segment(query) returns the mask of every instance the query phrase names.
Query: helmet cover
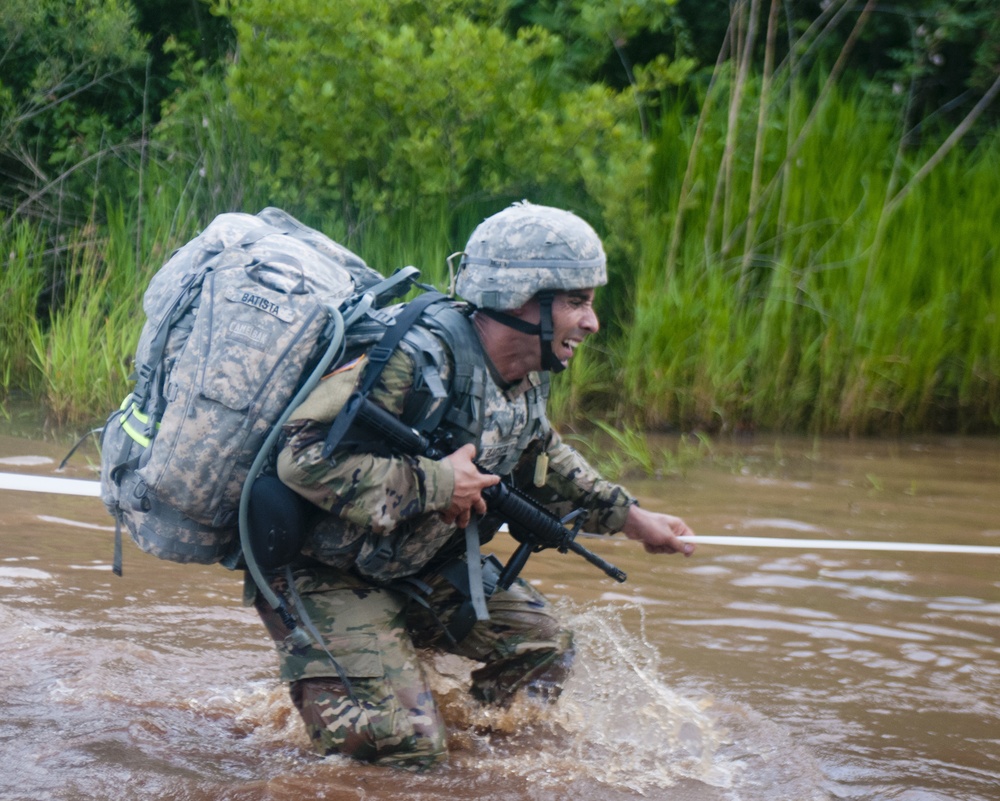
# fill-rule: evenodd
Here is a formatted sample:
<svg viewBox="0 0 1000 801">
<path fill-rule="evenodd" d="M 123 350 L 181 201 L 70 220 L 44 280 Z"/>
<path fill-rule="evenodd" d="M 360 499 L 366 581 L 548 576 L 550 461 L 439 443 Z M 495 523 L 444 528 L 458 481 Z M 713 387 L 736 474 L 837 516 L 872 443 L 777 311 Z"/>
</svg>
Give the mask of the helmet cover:
<svg viewBox="0 0 1000 801">
<path fill-rule="evenodd" d="M 472 304 L 485 309 L 507 310 L 519 308 L 540 292 L 595 288 L 607 283 L 606 258 L 600 238 L 591 226 L 572 212 L 522 201 L 484 220 L 473 232 L 466 246 L 456 283 L 456 292 Z"/>
</svg>

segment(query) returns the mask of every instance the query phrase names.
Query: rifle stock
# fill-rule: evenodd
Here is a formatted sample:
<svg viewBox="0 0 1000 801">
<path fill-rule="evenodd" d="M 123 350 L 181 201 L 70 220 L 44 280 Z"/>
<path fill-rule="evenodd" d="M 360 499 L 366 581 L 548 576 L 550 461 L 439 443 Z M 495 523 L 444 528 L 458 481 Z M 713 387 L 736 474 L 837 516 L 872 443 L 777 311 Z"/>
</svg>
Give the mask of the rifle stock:
<svg viewBox="0 0 1000 801">
<path fill-rule="evenodd" d="M 625 573 L 575 541 L 576 530 L 567 529 L 565 523 L 577 514 L 570 515 L 565 522 L 530 497 L 501 482 L 483 490 L 482 495 L 489 510 L 506 522 L 510 533 L 521 543 L 501 572 L 497 585 L 507 589 L 518 576 L 532 553 L 553 547 L 563 553 L 570 551 L 579 555 L 617 581 L 624 582 L 627 578 Z M 437 448 L 430 440 L 360 394 L 354 394 L 344 407 L 355 414 L 358 421 L 380 433 L 394 447 L 407 454 L 439 459 L 447 455 Z"/>
</svg>

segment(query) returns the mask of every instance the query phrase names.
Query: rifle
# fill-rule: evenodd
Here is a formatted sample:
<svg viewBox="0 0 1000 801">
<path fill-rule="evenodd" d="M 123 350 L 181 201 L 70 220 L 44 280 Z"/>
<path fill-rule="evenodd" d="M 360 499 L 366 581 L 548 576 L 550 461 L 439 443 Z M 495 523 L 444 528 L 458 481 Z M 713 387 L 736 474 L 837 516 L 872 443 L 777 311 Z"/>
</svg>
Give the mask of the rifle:
<svg viewBox="0 0 1000 801">
<path fill-rule="evenodd" d="M 520 544 L 501 572 L 497 582 L 498 586 L 508 589 L 524 567 L 531 554 L 549 548 L 554 548 L 563 553 L 570 551 L 579 555 L 617 581 L 626 581 L 626 573 L 574 541 L 579 529 L 579 521 L 571 530 L 565 525 L 582 517 L 582 510 L 576 510 L 562 520 L 530 497 L 502 482 L 483 489 L 482 495 L 489 511 L 495 514 L 506 523 L 511 534 Z M 379 433 L 391 448 L 410 455 L 417 455 L 440 460 L 447 454 L 427 437 L 421 434 L 359 393 L 354 393 L 349 399 L 343 411 L 357 421 Z"/>
</svg>

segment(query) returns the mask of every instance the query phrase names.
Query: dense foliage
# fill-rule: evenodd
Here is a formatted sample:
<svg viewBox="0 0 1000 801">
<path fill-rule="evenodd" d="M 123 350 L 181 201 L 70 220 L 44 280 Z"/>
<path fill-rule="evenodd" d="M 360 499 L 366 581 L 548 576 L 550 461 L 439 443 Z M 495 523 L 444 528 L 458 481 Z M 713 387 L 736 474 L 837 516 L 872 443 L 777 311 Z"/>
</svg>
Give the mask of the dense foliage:
<svg viewBox="0 0 1000 801">
<path fill-rule="evenodd" d="M 240 115 L 277 156 L 278 165 L 271 178 L 273 193 L 309 210 L 336 208 L 346 220 L 363 210 L 384 213 L 408 208 L 415 202 L 462 204 L 484 197 L 536 196 L 550 186 L 584 197 L 622 223 L 636 213 L 631 199 L 642 196 L 645 153 L 635 118 L 635 91 L 604 88 L 567 66 L 565 43 L 545 28 L 530 26 L 511 34 L 493 20 L 502 4 L 470 0 L 453 0 L 417 10 L 412 4 L 379 0 L 293 0 L 276 5 L 268 0 L 248 0 L 232 5 L 231 13 L 241 45 L 240 59 L 231 72 L 232 102 Z"/>
<path fill-rule="evenodd" d="M 62 0 L 7 0 L 0 11 L 0 172 L 2 208 L 11 218 L 30 217 L 56 221 L 62 213 L 84 210 L 104 182 L 99 178 L 102 167 L 126 158 L 142 128 L 142 79 L 147 41 L 135 27 L 135 10 L 126 0 L 93 0 L 67 3 Z M 70 224 L 84 222 L 74 214 Z"/>
<path fill-rule="evenodd" d="M 623 415 L 643 426 L 762 427 L 822 431 L 1000 429 L 1000 355 L 995 227 L 1000 77 L 1000 19 L 993 0 L 914 0 L 905 4 L 862 0 L 734 0 L 726 5 L 678 0 L 444 0 L 431 4 L 399 0 L 8 0 L 0 8 L 0 245 L 9 265 L 0 280 L 0 375 L 4 387 L 42 395 L 60 420 L 93 416 L 122 391 L 137 328 L 133 312 L 150 270 L 219 211 L 280 205 L 346 242 L 383 270 L 411 261 L 441 283 L 443 261 L 480 217 L 521 196 L 573 208 L 592 220 L 604 236 L 614 265 L 612 285 L 599 298 L 606 331 L 555 390 L 560 415 Z"/>
</svg>

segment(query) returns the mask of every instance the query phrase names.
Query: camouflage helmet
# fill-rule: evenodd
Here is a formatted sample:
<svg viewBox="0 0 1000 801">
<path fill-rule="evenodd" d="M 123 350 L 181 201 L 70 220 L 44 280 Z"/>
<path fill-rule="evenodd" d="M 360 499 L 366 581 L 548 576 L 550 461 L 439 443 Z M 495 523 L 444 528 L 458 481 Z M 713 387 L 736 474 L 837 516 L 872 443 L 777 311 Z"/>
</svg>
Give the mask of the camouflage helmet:
<svg viewBox="0 0 1000 801">
<path fill-rule="evenodd" d="M 486 219 L 475 229 L 466 245 L 456 283 L 457 294 L 476 306 L 485 309 L 508 310 L 518 308 L 540 292 L 595 288 L 607 283 L 606 258 L 600 238 L 590 225 L 571 212 L 521 201 Z"/>
</svg>

